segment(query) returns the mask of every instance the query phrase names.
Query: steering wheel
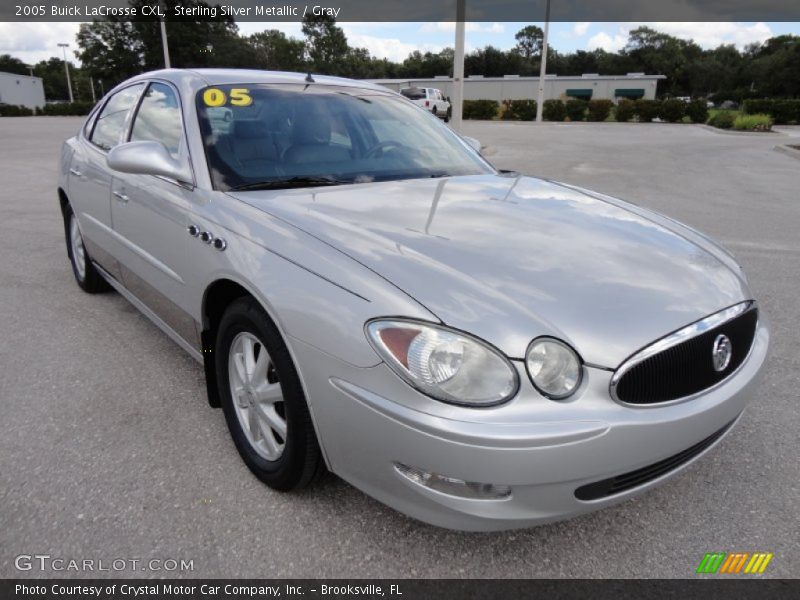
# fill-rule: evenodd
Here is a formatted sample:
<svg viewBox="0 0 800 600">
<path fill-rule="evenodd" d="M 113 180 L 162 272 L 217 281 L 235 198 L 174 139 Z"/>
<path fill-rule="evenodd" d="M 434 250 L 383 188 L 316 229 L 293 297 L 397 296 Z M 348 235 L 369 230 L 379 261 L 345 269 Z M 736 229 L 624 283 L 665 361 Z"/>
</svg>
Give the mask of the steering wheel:
<svg viewBox="0 0 800 600">
<path fill-rule="evenodd" d="M 393 140 L 386 140 L 388 141 L 383 141 L 376 144 L 365 153 L 365 158 L 371 158 L 380 151 L 381 153 L 385 152 L 387 148 L 393 148 L 407 150 L 411 151 L 411 148 L 405 145 Z"/>
</svg>

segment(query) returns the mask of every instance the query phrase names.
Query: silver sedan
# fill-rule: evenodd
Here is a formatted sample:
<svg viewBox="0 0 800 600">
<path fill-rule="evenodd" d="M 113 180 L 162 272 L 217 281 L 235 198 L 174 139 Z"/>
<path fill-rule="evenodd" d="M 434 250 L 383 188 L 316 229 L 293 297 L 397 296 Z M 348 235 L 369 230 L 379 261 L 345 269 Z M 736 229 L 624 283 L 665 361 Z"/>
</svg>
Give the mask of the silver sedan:
<svg viewBox="0 0 800 600">
<path fill-rule="evenodd" d="M 278 491 L 301 489 L 327 468 L 366 493 L 415 518 L 452 529 L 487 530 L 521 527 L 569 517 L 616 503 L 664 482 L 715 446 L 741 416 L 766 358 L 770 333 L 735 259 L 707 237 L 671 219 L 617 199 L 566 184 L 497 171 L 481 156 L 477 142 L 458 136 L 439 120 L 389 90 L 362 82 L 320 76 L 229 70 L 165 70 L 133 77 L 110 92 L 62 148 L 59 196 L 69 256 L 77 283 L 89 294 L 114 287 L 205 367 L 209 404 L 222 408 L 235 446 L 252 473 Z"/>
</svg>

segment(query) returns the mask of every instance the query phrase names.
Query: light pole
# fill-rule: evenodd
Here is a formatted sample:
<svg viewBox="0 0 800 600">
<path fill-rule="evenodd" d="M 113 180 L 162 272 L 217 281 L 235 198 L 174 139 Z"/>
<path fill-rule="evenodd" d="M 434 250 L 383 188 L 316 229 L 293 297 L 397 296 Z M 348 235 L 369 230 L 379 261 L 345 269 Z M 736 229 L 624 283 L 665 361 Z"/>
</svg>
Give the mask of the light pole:
<svg viewBox="0 0 800 600">
<path fill-rule="evenodd" d="M 72 104 L 74 101 L 68 63 L 66 56 L 66 49 L 70 45 L 66 43 L 58 43 L 57 45 L 62 48 L 65 67 L 66 76 L 68 88 L 69 96 L 69 100 Z"/>
<path fill-rule="evenodd" d="M 547 0 L 546 9 L 545 23 L 541 53 L 539 83 L 538 92 L 537 107 L 536 122 L 542 122 L 543 114 L 544 92 L 548 44 L 548 39 L 550 12 L 550 0 Z"/>
<path fill-rule="evenodd" d="M 159 19 L 160 23 L 160 29 L 164 59 L 164 65 L 167 69 L 171 68 L 171 63 L 170 59 L 165 21 L 166 17 L 166 12 L 161 15 Z M 161 13 L 161 4 L 160 0 L 159 1 L 159 13 Z"/>
<path fill-rule="evenodd" d="M 455 42 L 453 72 L 453 82 L 451 99 L 452 103 L 451 127 L 455 131 L 461 133 L 462 123 L 463 92 L 464 86 L 464 57 L 465 35 L 465 0 L 457 0 L 455 31 Z"/>
</svg>

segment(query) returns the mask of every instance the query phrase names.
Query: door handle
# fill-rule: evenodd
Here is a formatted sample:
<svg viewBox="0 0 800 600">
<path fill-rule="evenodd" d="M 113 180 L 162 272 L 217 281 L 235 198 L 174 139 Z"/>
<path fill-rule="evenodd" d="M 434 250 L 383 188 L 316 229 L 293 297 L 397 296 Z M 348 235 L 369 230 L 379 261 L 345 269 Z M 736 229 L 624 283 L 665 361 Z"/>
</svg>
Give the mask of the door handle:
<svg viewBox="0 0 800 600">
<path fill-rule="evenodd" d="M 82 174 L 79 170 L 72 168 L 70 168 L 69 171 L 71 174 L 77 177 L 81 177 L 82 175 Z"/>
<path fill-rule="evenodd" d="M 128 202 L 129 198 L 128 196 L 121 192 L 115 190 L 115 191 L 112 192 L 115 197 L 120 201 L 124 203 Z"/>
</svg>

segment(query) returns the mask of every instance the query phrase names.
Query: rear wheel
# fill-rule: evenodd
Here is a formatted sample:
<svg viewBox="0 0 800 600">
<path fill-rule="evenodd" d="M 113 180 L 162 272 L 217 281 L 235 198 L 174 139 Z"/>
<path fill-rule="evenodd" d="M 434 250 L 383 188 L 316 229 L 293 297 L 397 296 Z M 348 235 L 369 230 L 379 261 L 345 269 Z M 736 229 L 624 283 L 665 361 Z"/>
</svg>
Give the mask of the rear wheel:
<svg viewBox="0 0 800 600">
<path fill-rule="evenodd" d="M 95 293 L 106 291 L 109 287 L 107 283 L 94 267 L 84 245 L 82 236 L 77 218 L 71 208 L 67 206 L 64 213 L 65 225 L 65 231 L 67 238 L 68 255 L 70 260 L 74 276 L 79 286 L 87 293 Z"/>
<path fill-rule="evenodd" d="M 219 394 L 228 427 L 238 452 L 248 467 L 262 482 L 275 489 L 285 491 L 301 488 L 310 483 L 323 468 L 321 456 L 300 380 L 287 349 L 276 327 L 253 298 L 243 298 L 232 303 L 221 320 L 216 343 L 216 370 Z"/>
</svg>

